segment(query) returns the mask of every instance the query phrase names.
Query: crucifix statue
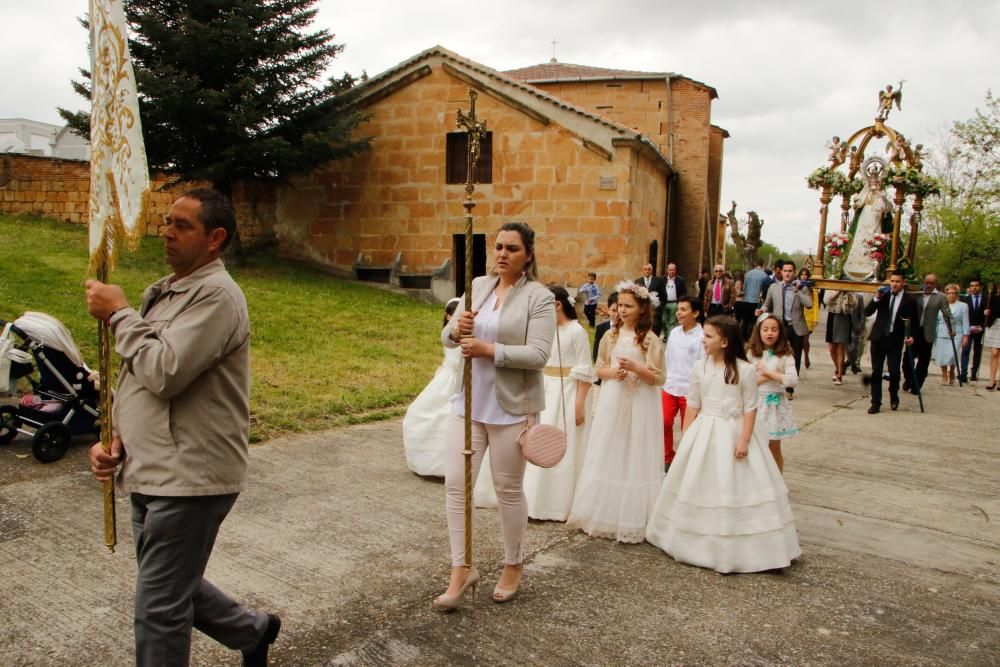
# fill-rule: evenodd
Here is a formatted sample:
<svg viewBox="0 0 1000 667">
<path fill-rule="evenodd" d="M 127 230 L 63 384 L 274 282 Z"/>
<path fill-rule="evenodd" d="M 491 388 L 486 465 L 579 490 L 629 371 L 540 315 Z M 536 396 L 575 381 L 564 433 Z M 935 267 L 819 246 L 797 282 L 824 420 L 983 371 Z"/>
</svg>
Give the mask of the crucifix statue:
<svg viewBox="0 0 1000 667">
<path fill-rule="evenodd" d="M 467 131 L 467 170 L 465 188 L 466 197 L 463 203 L 466 213 L 465 242 L 465 265 L 464 282 L 465 300 L 464 307 L 466 311 L 472 311 L 472 287 L 473 225 L 472 209 L 476 206 L 472 196 L 474 191 L 475 175 L 475 167 L 480 155 L 480 143 L 486 132 L 486 121 L 478 119 L 476 115 L 476 91 L 469 89 L 470 106 L 468 114 L 459 109 L 457 113 L 457 126 Z M 463 370 L 464 409 L 464 437 L 465 447 L 462 453 L 465 457 L 465 542 L 466 566 L 472 566 L 472 509 L 473 505 L 472 454 L 472 358 L 465 358 Z"/>
</svg>

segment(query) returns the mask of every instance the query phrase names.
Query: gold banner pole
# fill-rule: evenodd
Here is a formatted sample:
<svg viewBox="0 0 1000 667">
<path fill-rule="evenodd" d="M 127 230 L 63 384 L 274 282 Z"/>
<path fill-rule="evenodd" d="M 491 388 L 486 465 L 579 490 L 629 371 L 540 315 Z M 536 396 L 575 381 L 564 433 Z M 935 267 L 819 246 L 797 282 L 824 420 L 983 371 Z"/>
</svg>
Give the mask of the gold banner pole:
<svg viewBox="0 0 1000 667">
<path fill-rule="evenodd" d="M 108 321 L 100 320 L 98 324 L 98 336 L 99 408 L 101 416 L 101 427 L 100 434 L 102 448 L 106 454 L 111 452 L 112 430 L 112 419 L 111 360 L 110 327 Z M 117 543 L 114 481 L 105 481 L 103 487 L 104 533 L 105 545 L 113 554 Z M 101 282 L 107 284 L 109 275 L 108 264 L 105 258 L 97 267 L 97 279 Z"/>
<path fill-rule="evenodd" d="M 474 170 L 480 154 L 480 141 L 486 130 L 486 122 L 478 120 L 476 116 L 476 107 L 477 92 L 469 89 L 470 107 L 469 114 L 457 111 L 457 126 L 467 130 L 467 176 L 465 186 L 465 237 L 464 280 L 465 300 L 464 307 L 467 312 L 472 310 L 473 209 L 476 205 L 472 198 L 475 183 Z M 473 506 L 472 451 L 472 358 L 465 358 L 463 369 L 464 411 L 464 436 L 465 448 L 462 452 L 465 458 L 465 565 L 472 566 L 472 514 Z"/>
</svg>

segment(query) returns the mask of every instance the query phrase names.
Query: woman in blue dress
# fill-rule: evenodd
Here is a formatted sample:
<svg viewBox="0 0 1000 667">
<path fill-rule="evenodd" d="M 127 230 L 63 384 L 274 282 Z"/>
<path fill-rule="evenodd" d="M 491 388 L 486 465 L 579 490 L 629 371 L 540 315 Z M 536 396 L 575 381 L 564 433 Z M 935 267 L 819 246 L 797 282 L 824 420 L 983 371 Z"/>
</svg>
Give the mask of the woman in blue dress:
<svg viewBox="0 0 1000 667">
<path fill-rule="evenodd" d="M 958 300 L 960 288 L 957 284 L 950 284 L 945 287 L 945 294 L 951 310 L 951 321 L 954 328 L 953 333 L 940 311 L 937 316 L 936 347 L 936 360 L 941 369 L 942 375 L 942 385 L 953 385 L 955 381 L 957 366 L 955 354 L 957 350 L 966 347 L 969 341 L 968 337 L 970 328 L 968 305 Z"/>
</svg>

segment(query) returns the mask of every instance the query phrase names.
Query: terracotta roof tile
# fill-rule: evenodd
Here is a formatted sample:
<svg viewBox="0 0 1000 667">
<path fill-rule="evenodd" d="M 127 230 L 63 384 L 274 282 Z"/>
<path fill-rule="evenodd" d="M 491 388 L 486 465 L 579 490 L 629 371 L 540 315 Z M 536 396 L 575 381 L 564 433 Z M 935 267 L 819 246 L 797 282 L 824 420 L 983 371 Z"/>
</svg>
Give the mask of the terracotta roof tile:
<svg viewBox="0 0 1000 667">
<path fill-rule="evenodd" d="M 670 74 L 665 72 L 647 72 L 595 67 L 550 61 L 550 62 L 501 72 L 511 78 L 527 82 L 546 80 L 606 79 L 626 78 L 630 79 L 645 78 L 662 79 Z"/>
<path fill-rule="evenodd" d="M 676 73 L 668 72 L 650 72 L 594 67 L 549 61 L 551 62 L 500 72 L 505 76 L 528 84 L 551 83 L 560 81 L 609 80 L 662 79 L 668 77 L 683 79 L 710 91 L 713 99 L 718 97 L 717 91 L 711 86 L 704 83 Z"/>
</svg>

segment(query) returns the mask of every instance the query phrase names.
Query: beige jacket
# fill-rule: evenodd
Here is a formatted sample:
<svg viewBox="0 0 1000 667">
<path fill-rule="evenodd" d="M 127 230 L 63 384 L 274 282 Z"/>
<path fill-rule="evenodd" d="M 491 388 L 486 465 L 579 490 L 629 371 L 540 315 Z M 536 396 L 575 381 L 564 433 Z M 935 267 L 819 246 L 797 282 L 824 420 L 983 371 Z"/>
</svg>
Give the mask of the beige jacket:
<svg viewBox="0 0 1000 667">
<path fill-rule="evenodd" d="M 201 496 L 241 492 L 246 478 L 249 425 L 250 368 L 249 363 L 249 321 L 245 297 L 218 259 L 172 284 L 165 277 L 149 287 L 144 294 L 140 311 L 128 308 L 116 312 L 111 320 L 116 349 L 123 360 L 114 405 L 114 425 L 127 454 L 117 482 L 124 491 L 163 496 Z"/>
<path fill-rule="evenodd" d="M 809 332 L 804 315 L 804 310 L 812 306 L 811 290 L 807 288 L 798 290 L 792 288 L 791 295 L 792 300 L 791 311 L 791 324 L 795 333 L 800 336 L 806 336 Z M 784 320 L 784 295 L 783 282 L 779 281 L 768 288 L 762 310 L 776 315 L 779 319 Z"/>
<path fill-rule="evenodd" d="M 498 403 L 507 412 L 515 415 L 534 414 L 545 408 L 543 369 L 549 357 L 555 333 L 554 295 L 542 284 L 522 276 L 506 295 L 500 314 L 494 360 L 496 368 L 495 390 Z M 475 278 L 472 287 L 472 309 L 478 310 L 494 290 L 499 279 L 495 274 Z M 449 324 L 442 331 L 441 338 L 446 347 L 453 348 L 459 346 L 450 337 L 453 325 L 465 311 L 464 295 Z"/>
<path fill-rule="evenodd" d="M 643 342 L 646 346 L 645 355 L 645 364 L 654 375 L 653 387 L 659 388 L 665 383 L 666 377 L 664 365 L 665 358 L 663 342 L 650 330 L 645 335 Z M 611 358 L 611 352 L 617 341 L 612 330 L 601 339 L 596 368 L 610 368 L 616 366 L 616 360 Z"/>
</svg>

